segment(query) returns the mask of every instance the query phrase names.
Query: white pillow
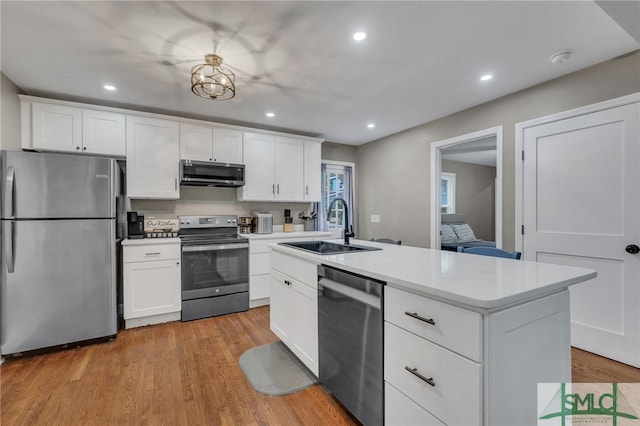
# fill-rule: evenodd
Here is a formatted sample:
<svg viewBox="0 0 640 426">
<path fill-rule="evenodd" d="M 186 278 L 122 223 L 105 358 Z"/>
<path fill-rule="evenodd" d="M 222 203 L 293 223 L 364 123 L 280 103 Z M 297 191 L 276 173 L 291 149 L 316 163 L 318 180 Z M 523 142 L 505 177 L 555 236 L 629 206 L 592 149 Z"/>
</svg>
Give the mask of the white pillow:
<svg viewBox="0 0 640 426">
<path fill-rule="evenodd" d="M 458 237 L 453 229 L 450 224 L 442 224 L 441 227 L 441 243 L 455 243 L 459 241 Z"/>
<path fill-rule="evenodd" d="M 465 223 L 466 224 L 453 224 L 451 225 L 458 238 L 460 242 L 466 242 L 475 241 L 476 238 L 472 230 L 469 225 Z"/>
</svg>

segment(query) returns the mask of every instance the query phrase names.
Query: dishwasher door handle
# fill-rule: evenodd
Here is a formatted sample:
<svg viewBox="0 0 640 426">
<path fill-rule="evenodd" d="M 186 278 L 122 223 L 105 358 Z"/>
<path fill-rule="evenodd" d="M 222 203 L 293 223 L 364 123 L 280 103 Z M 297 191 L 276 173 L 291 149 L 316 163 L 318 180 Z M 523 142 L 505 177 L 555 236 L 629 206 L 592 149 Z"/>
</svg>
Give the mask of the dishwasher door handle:
<svg viewBox="0 0 640 426">
<path fill-rule="evenodd" d="M 320 278 L 318 282 L 320 286 L 327 288 L 377 309 L 381 309 L 381 297 L 368 293 L 359 290 L 344 284 L 325 278 Z"/>
</svg>

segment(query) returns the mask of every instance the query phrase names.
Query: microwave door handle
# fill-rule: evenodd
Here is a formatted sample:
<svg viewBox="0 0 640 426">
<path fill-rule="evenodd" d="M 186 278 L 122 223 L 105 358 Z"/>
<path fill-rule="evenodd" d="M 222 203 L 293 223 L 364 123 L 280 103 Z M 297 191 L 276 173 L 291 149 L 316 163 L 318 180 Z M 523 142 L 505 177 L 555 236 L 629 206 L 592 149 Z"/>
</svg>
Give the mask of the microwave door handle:
<svg viewBox="0 0 640 426">
<path fill-rule="evenodd" d="M 5 184 L 5 192 L 4 190 L 6 212 L 7 218 L 15 218 L 14 207 L 14 202 L 15 174 L 15 169 L 12 165 L 7 168 L 7 174 Z"/>
<path fill-rule="evenodd" d="M 15 223 L 14 221 L 5 221 L 4 223 L 5 227 L 4 231 L 5 243 L 5 255 L 7 266 L 7 273 L 14 273 L 15 266 L 14 245 Z"/>
</svg>

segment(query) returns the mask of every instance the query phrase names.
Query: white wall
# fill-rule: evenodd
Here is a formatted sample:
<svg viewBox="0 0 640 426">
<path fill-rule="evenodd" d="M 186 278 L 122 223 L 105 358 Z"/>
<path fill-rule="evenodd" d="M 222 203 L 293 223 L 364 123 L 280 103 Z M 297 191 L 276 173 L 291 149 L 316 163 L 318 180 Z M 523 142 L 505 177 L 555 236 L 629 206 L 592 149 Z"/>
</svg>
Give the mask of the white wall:
<svg viewBox="0 0 640 426">
<path fill-rule="evenodd" d="M 0 149 L 7 150 L 21 150 L 20 115 L 20 103 L 17 95 L 21 93 L 18 87 L 2 73 L 0 73 Z"/>
</svg>

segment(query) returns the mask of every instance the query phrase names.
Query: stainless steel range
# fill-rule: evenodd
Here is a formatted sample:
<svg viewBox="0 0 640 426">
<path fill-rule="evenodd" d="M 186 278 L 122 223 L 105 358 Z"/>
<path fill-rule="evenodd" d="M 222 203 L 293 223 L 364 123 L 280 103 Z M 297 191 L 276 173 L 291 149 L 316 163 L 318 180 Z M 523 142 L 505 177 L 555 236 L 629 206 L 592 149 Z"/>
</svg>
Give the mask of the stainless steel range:
<svg viewBox="0 0 640 426">
<path fill-rule="evenodd" d="M 186 321 L 249 310 L 249 242 L 238 234 L 237 216 L 220 215 L 218 216 L 179 216 L 182 259 L 182 321 Z"/>
</svg>

